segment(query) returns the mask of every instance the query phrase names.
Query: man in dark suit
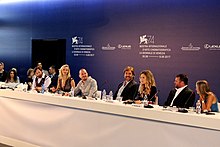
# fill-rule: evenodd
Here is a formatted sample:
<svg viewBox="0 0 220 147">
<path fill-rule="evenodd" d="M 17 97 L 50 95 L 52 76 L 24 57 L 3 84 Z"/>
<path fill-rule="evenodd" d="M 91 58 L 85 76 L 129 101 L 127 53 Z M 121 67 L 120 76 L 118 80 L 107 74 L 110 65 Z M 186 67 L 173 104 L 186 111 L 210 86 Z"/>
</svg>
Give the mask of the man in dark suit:
<svg viewBox="0 0 220 147">
<path fill-rule="evenodd" d="M 51 92 L 55 92 L 57 87 L 58 75 L 56 72 L 56 67 L 53 65 L 49 67 L 49 76 L 51 79 L 51 83 L 49 87 L 49 91 Z"/>
<path fill-rule="evenodd" d="M 7 73 L 4 69 L 4 63 L 2 62 L 0 62 L 0 82 L 5 82 L 6 81 Z"/>
<path fill-rule="evenodd" d="M 177 75 L 174 82 L 175 88 L 176 89 L 171 90 L 167 99 L 164 105 L 167 106 L 175 106 L 181 108 L 188 108 L 193 106 L 195 99 L 195 94 L 192 90 L 188 88 L 188 79 L 187 75 L 183 74 L 178 74 L 180 75 Z"/>
<path fill-rule="evenodd" d="M 118 97 L 122 97 L 122 101 L 131 100 L 132 100 L 136 97 L 138 89 L 137 83 L 134 80 L 135 73 L 134 72 L 134 68 L 130 66 L 128 66 L 124 69 L 123 73 L 124 71 L 124 81 L 118 85 L 117 91 L 115 93 L 113 97 L 115 100 L 117 96 Z"/>
</svg>

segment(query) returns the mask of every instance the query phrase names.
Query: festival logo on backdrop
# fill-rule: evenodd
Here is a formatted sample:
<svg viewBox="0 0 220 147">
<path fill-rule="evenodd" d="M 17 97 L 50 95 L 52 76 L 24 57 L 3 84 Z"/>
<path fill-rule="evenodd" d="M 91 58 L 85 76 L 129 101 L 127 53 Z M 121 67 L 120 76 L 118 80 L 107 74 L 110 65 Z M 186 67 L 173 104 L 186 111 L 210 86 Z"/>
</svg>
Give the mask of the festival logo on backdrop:
<svg viewBox="0 0 220 147">
<path fill-rule="evenodd" d="M 140 37 L 140 43 L 138 44 L 150 44 L 150 43 L 154 44 L 154 36 L 148 35 L 143 35 L 141 36 Z"/>
<path fill-rule="evenodd" d="M 95 49 L 92 44 L 85 44 L 83 38 L 84 37 L 79 36 L 76 36 L 72 37 L 72 54 L 76 57 L 92 57 L 96 55 L 94 53 Z"/>
<path fill-rule="evenodd" d="M 83 37 L 82 37 L 74 36 L 76 37 L 72 37 L 72 44 L 83 44 Z"/>
<path fill-rule="evenodd" d="M 148 35 L 144 34 L 144 35 L 139 36 L 139 46 L 140 50 L 139 54 L 140 54 L 142 58 L 153 58 L 166 59 L 171 58 L 171 55 L 169 54 L 171 51 L 170 47 L 169 49 L 168 46 L 169 45 L 157 44 L 155 40 L 155 36 L 153 35 Z"/>
</svg>

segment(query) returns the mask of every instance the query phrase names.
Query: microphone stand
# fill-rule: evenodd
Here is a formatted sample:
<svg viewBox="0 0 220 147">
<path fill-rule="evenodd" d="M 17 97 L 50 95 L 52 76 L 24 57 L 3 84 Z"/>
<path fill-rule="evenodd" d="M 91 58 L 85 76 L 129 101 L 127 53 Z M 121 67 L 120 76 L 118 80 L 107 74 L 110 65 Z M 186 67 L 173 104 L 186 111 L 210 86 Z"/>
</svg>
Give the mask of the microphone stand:
<svg viewBox="0 0 220 147">
<path fill-rule="evenodd" d="M 155 99 L 155 97 L 160 91 L 161 90 L 157 90 L 157 92 L 148 100 L 151 101 L 154 97 Z"/>
<path fill-rule="evenodd" d="M 148 100 L 150 101 L 161 91 L 159 90 Z M 144 108 L 155 108 L 153 106 L 148 104 L 149 105 L 144 105 Z M 144 101 L 147 101 L 147 96 L 145 96 L 144 99 Z"/>
<path fill-rule="evenodd" d="M 194 93 L 193 90 L 192 92 L 185 103 L 183 107 L 184 108 L 178 108 L 178 112 L 187 113 L 188 113 L 188 109 L 187 111 L 186 108 L 185 108 L 189 100 Z"/>
</svg>

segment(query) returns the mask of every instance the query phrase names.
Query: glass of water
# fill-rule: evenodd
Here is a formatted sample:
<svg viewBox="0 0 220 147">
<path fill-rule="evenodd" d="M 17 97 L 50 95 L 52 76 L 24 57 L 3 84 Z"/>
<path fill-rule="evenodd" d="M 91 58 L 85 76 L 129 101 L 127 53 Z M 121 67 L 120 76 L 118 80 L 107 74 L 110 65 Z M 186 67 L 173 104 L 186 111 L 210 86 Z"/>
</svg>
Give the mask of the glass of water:
<svg viewBox="0 0 220 147">
<path fill-rule="evenodd" d="M 116 97 L 116 99 L 117 101 L 122 102 L 122 97 Z"/>
</svg>

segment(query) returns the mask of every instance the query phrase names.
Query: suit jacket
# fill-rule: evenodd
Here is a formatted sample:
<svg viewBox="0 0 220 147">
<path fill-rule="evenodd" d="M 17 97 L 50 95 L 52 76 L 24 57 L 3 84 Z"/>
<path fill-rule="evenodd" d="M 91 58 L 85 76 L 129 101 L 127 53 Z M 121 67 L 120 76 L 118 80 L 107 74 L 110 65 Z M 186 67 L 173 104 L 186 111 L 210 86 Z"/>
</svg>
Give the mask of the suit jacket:
<svg viewBox="0 0 220 147">
<path fill-rule="evenodd" d="M 6 71 L 2 71 L 4 72 L 0 73 L 0 82 L 5 82 L 7 77 L 7 72 Z"/>
<path fill-rule="evenodd" d="M 131 80 L 126 86 L 122 92 L 121 95 L 122 98 L 123 96 L 122 101 L 125 101 L 129 99 L 131 100 L 135 100 L 133 99 L 137 96 L 138 88 L 138 84 L 133 80 Z M 116 99 L 117 95 L 118 92 L 120 88 L 123 84 L 123 82 L 119 84 L 117 90 L 114 95 L 113 98 Z"/>
<path fill-rule="evenodd" d="M 179 94 L 176 98 L 173 103 L 173 107 L 174 106 L 182 108 L 188 108 L 193 106 L 195 101 L 195 94 L 192 90 L 188 88 L 188 86 L 184 88 Z M 164 105 L 166 106 L 170 106 L 171 103 L 175 95 L 176 90 L 174 89 L 172 90 L 171 90 L 167 99 Z"/>
<path fill-rule="evenodd" d="M 50 87 L 55 87 L 56 88 L 57 87 L 58 75 L 59 74 L 54 74 L 56 75 L 50 75 L 51 81 L 51 83 L 49 87 L 52 88 Z"/>
</svg>

